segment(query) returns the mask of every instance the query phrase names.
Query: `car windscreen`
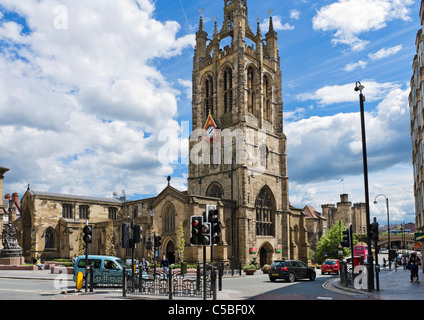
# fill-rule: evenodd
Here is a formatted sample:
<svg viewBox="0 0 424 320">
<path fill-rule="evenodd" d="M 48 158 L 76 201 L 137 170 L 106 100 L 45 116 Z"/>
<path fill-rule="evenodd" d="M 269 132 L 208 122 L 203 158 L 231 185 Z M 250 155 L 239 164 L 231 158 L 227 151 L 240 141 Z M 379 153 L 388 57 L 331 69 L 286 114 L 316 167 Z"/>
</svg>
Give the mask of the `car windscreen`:
<svg viewBox="0 0 424 320">
<path fill-rule="evenodd" d="M 286 261 L 274 261 L 273 263 L 272 261 L 271 268 L 281 268 L 286 266 Z"/>
<path fill-rule="evenodd" d="M 336 262 L 334 261 L 325 261 L 324 264 L 327 265 L 336 265 Z"/>
<path fill-rule="evenodd" d="M 132 269 L 131 268 L 131 266 L 127 264 L 124 260 L 120 259 L 116 259 L 116 263 L 117 262 L 123 267 Z"/>
</svg>

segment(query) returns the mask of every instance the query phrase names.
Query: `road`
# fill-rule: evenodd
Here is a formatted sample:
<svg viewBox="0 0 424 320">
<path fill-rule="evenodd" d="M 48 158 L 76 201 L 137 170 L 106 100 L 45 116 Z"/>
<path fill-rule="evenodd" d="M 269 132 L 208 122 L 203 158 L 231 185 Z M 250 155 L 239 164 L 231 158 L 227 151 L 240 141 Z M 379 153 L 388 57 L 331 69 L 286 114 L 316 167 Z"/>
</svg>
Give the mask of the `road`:
<svg viewBox="0 0 424 320">
<path fill-rule="evenodd" d="M 339 276 L 333 275 L 321 275 L 318 270 L 316 279 L 313 282 L 307 279 L 299 280 L 293 283 L 286 282 L 285 280 L 278 280 L 275 282 L 271 282 L 267 275 L 258 273 L 253 276 L 247 276 L 240 278 L 227 278 L 223 280 L 224 293 L 228 294 L 228 299 L 235 300 L 324 300 L 349 300 L 366 299 L 365 295 L 355 294 L 334 288 L 331 284 L 331 280 Z M 222 295 L 224 299 L 226 295 Z"/>
<path fill-rule="evenodd" d="M 218 299 L 223 300 L 338 300 L 365 299 L 365 297 L 359 294 L 354 294 L 334 288 L 331 284 L 331 280 L 339 276 L 321 275 L 318 270 L 317 277 L 314 281 L 306 280 L 299 280 L 293 283 L 289 283 L 283 280 L 278 280 L 274 282 L 269 281 L 268 275 L 257 272 L 254 276 L 233 277 L 227 277 L 223 279 L 223 291 L 218 293 Z M 82 295 L 81 293 L 74 293 L 62 294 L 63 289 L 75 289 L 75 285 L 72 281 L 68 282 L 58 283 L 52 280 L 0 278 L 0 300 L 41 300 L 98 299 L 102 296 L 98 291 L 94 293 Z M 122 294 L 119 290 L 102 297 L 117 299 L 122 299 Z"/>
</svg>

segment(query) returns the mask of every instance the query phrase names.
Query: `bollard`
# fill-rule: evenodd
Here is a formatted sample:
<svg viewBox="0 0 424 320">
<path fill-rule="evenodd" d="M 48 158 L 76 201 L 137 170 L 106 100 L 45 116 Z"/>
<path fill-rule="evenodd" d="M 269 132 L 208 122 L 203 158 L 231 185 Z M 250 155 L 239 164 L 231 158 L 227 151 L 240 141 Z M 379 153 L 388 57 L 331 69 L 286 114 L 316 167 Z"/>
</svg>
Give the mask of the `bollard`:
<svg viewBox="0 0 424 320">
<path fill-rule="evenodd" d="M 216 283 L 217 277 L 216 268 L 213 267 L 211 270 L 211 284 L 213 292 L 213 300 L 217 300 L 217 287 Z"/>
<path fill-rule="evenodd" d="M 222 281 L 224 269 L 224 263 L 221 263 L 219 266 L 218 273 L 219 271 L 218 276 L 218 290 L 221 291 L 222 291 Z"/>
<path fill-rule="evenodd" d="M 94 266 L 92 265 L 90 265 L 90 292 L 93 292 L 94 286 Z"/>
<path fill-rule="evenodd" d="M 123 297 L 126 297 L 126 267 L 123 267 L 123 275 L 122 280 L 123 278 L 122 282 L 123 281 L 122 285 L 123 289 Z"/>
<path fill-rule="evenodd" d="M 169 267 L 168 270 L 168 284 L 169 296 L 169 300 L 172 300 L 173 298 L 173 281 L 172 277 L 173 277 L 172 267 Z"/>
<path fill-rule="evenodd" d="M 200 291 L 200 265 L 198 261 L 197 263 L 197 267 L 196 282 L 196 290 L 199 291 Z"/>
</svg>

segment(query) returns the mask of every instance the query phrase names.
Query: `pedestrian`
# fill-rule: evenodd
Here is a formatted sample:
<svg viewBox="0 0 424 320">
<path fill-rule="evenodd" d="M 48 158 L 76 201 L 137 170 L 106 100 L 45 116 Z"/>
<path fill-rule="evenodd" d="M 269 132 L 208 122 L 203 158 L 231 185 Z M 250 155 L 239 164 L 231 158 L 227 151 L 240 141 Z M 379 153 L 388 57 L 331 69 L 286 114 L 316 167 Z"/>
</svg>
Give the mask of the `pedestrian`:
<svg viewBox="0 0 424 320">
<path fill-rule="evenodd" d="M 160 266 L 162 267 L 163 275 L 163 279 L 167 279 L 168 268 L 169 266 L 169 260 L 165 257 L 167 256 L 163 255 L 163 259 L 161 261 Z"/>
<path fill-rule="evenodd" d="M 144 256 L 140 262 L 140 267 L 142 271 L 148 272 L 148 263 L 145 259 Z"/>
<path fill-rule="evenodd" d="M 41 264 L 41 260 L 38 258 L 36 262 L 36 266 L 40 269 L 38 270 L 43 270 L 43 265 Z"/>
<path fill-rule="evenodd" d="M 410 267 L 410 271 L 411 273 L 410 278 L 411 282 L 419 282 L 418 271 L 419 265 L 421 265 L 420 259 L 417 256 L 415 252 L 413 253 L 412 253 L 409 261 Z"/>
<path fill-rule="evenodd" d="M 76 263 L 77 258 L 77 254 L 74 254 L 73 258 L 72 256 L 72 262 L 74 268 Z"/>
<path fill-rule="evenodd" d="M 386 268 L 386 260 L 383 256 L 383 268 Z"/>
</svg>

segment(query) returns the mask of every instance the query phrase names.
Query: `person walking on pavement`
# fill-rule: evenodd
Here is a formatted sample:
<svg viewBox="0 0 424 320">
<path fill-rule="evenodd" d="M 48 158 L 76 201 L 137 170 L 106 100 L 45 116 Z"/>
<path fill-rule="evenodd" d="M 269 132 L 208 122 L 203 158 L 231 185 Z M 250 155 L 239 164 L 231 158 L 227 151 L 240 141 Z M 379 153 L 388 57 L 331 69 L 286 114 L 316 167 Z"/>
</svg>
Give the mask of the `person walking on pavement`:
<svg viewBox="0 0 424 320">
<path fill-rule="evenodd" d="M 165 257 L 167 256 L 163 255 L 163 259 L 161 261 L 160 266 L 162 267 L 163 273 L 163 279 L 167 279 L 168 268 L 169 266 L 169 260 Z"/>
<path fill-rule="evenodd" d="M 409 261 L 410 267 L 411 276 L 410 277 L 411 282 L 419 282 L 418 271 L 419 264 L 420 266 L 421 264 L 420 260 L 416 255 L 416 253 L 412 253 Z"/>
</svg>

